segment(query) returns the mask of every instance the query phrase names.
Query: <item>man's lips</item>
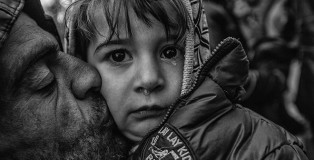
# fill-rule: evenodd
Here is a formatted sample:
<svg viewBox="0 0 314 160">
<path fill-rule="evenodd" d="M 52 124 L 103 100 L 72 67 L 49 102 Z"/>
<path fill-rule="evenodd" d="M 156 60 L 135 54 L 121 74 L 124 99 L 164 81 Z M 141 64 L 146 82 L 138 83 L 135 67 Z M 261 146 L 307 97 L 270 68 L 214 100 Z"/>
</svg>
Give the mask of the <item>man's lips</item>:
<svg viewBox="0 0 314 160">
<path fill-rule="evenodd" d="M 133 116 L 138 119 L 144 119 L 153 118 L 157 118 L 162 116 L 165 115 L 168 109 L 167 107 L 162 107 L 157 105 L 154 105 L 150 106 L 143 106 L 132 112 L 131 111 L 132 116 Z"/>
</svg>

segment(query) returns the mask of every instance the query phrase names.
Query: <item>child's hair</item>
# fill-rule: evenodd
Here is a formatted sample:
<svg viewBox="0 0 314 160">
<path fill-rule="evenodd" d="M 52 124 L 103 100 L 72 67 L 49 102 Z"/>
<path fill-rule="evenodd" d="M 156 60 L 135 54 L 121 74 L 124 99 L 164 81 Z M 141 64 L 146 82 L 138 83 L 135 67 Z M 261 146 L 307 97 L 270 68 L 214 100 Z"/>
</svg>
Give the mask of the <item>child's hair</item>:
<svg viewBox="0 0 314 160">
<path fill-rule="evenodd" d="M 153 25 L 148 16 L 152 16 L 164 25 L 165 32 L 168 39 L 171 29 L 175 31 L 176 38 L 176 42 L 184 40 L 185 35 L 188 28 L 188 22 L 190 18 L 186 9 L 186 8 L 181 0 L 114 0 L 113 5 L 111 0 L 78 0 L 69 7 L 66 13 L 67 21 L 71 21 L 71 23 L 76 27 L 74 27 L 79 43 L 81 49 L 86 49 L 86 46 L 89 44 L 90 40 L 100 33 L 97 29 L 95 23 L 96 25 L 95 12 L 97 8 L 103 10 L 104 16 L 104 20 L 106 20 L 109 30 L 107 42 L 115 35 L 119 38 L 118 28 L 122 25 L 124 26 L 129 36 L 132 36 L 132 32 L 130 24 L 131 19 L 129 17 L 129 10 L 133 9 L 137 17 L 148 26 Z M 126 20 L 126 24 L 120 24 L 119 23 L 119 18 L 121 13 L 122 13 Z M 75 55 L 86 61 L 86 51 L 81 51 L 80 55 Z M 170 8 L 175 14 L 168 15 L 167 12 Z M 124 12 L 120 12 L 122 8 Z"/>
</svg>

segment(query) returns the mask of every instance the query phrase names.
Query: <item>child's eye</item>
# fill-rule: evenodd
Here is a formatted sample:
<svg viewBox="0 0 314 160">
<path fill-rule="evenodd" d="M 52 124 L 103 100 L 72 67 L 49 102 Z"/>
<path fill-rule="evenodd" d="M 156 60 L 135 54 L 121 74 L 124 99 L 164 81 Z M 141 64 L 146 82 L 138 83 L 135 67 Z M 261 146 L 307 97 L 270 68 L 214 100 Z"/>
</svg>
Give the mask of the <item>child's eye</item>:
<svg viewBox="0 0 314 160">
<path fill-rule="evenodd" d="M 120 50 L 115 50 L 110 53 L 110 60 L 117 63 L 124 62 L 126 62 L 132 60 L 132 57 L 128 54 L 126 50 L 122 49 L 118 49 Z"/>
<path fill-rule="evenodd" d="M 163 50 L 161 53 L 161 58 L 170 59 L 176 58 L 178 55 L 179 53 L 180 55 L 180 50 L 175 47 L 171 46 L 172 47 L 167 47 L 164 49 Z"/>
<path fill-rule="evenodd" d="M 117 52 L 119 53 L 114 53 L 110 56 L 112 56 L 112 60 L 118 62 L 122 62 L 125 58 L 126 57 L 125 53 Z"/>
</svg>

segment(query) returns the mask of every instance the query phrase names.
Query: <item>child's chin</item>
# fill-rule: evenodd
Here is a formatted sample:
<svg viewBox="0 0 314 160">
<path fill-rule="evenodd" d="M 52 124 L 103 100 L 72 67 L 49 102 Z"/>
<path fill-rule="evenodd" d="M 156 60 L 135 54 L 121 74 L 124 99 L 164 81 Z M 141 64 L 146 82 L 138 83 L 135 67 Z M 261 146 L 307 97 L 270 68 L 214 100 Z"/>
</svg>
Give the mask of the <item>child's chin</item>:
<svg viewBox="0 0 314 160">
<path fill-rule="evenodd" d="M 137 124 L 137 126 L 132 128 L 132 133 L 134 134 L 126 135 L 130 140 L 135 141 L 139 141 L 150 131 L 157 127 L 161 122 L 161 118 L 157 118 L 155 119 L 149 119 L 141 122 Z"/>
</svg>

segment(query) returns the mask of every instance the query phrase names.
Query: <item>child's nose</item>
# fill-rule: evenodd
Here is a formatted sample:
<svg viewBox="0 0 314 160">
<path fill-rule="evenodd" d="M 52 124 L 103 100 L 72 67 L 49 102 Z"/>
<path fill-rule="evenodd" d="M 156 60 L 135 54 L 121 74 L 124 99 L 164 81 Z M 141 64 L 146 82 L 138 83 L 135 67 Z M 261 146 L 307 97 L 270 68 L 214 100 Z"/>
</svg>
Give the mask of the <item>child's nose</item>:
<svg viewBox="0 0 314 160">
<path fill-rule="evenodd" d="M 146 61 L 148 62 L 144 63 L 138 67 L 138 70 L 137 75 L 138 79 L 135 85 L 135 88 L 136 92 L 141 93 L 144 91 L 151 93 L 160 91 L 164 88 L 165 84 L 165 80 L 160 67 L 156 62 L 150 61 Z"/>
</svg>

